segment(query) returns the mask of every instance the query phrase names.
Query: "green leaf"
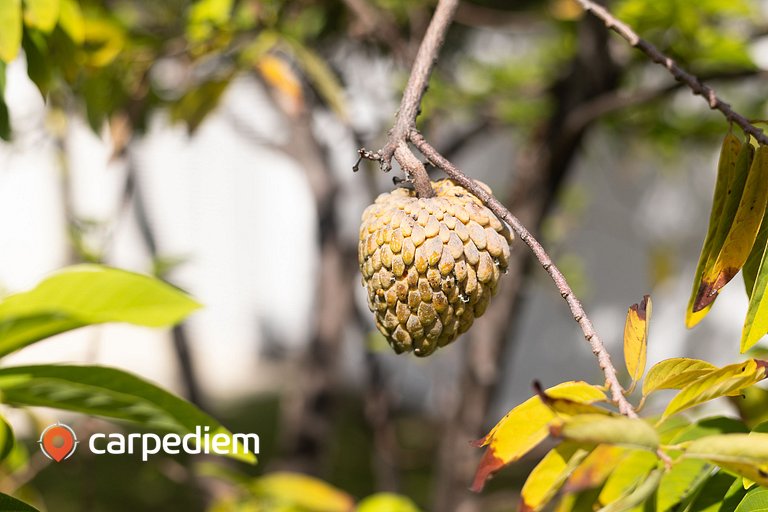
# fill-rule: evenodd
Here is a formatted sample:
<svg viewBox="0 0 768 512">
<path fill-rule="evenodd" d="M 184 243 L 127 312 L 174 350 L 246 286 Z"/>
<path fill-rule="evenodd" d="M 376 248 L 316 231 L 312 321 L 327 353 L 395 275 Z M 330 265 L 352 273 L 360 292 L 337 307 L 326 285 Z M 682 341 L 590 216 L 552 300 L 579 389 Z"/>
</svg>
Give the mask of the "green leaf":
<svg viewBox="0 0 768 512">
<path fill-rule="evenodd" d="M 726 366 L 701 377 L 685 387 L 673 398 L 662 415 L 662 419 L 686 409 L 718 397 L 737 394 L 741 390 L 758 382 L 765 377 L 765 369 L 757 364 L 755 360 L 751 359 L 745 362 Z"/>
<path fill-rule="evenodd" d="M 336 488 L 318 479 L 297 473 L 281 472 L 274 472 L 266 475 L 255 480 L 251 487 L 252 492 L 257 496 L 266 498 L 275 504 L 293 509 L 309 512 L 351 512 L 354 508 L 354 502 L 351 496 Z"/>
<path fill-rule="evenodd" d="M 762 433 L 752 433 L 748 434 L 725 434 L 703 437 L 688 443 L 684 446 L 684 457 L 707 460 L 727 470 L 764 485 L 768 485 L 768 434 Z"/>
<path fill-rule="evenodd" d="M 110 322 L 122 322 L 151 327 L 159 327 L 175 324 L 200 306 L 181 291 L 152 277 L 112 268 L 93 265 L 79 265 L 67 268 L 50 276 L 31 290 L 9 296 L 0 302 L 0 356 L 5 355 L 46 337 L 86 325 Z"/>
<path fill-rule="evenodd" d="M 356 512 L 420 512 L 418 507 L 408 498 L 397 494 L 382 492 L 367 497 L 360 502 L 356 508 Z"/>
<path fill-rule="evenodd" d="M 680 389 L 717 369 L 717 367 L 705 361 L 695 359 L 683 358 L 673 358 L 659 362 L 650 369 L 644 380 L 643 387 L 643 395 L 646 396 L 655 391 L 663 389 Z"/>
<path fill-rule="evenodd" d="M 344 90 L 335 74 L 323 59 L 308 47 L 293 39 L 285 38 L 285 42 L 290 46 L 299 64 L 309 80 L 323 99 L 343 120 L 347 120 L 346 103 L 344 99 Z"/>
<path fill-rule="evenodd" d="M 734 512 L 768 512 L 768 489 L 759 487 L 754 487 L 748 491 Z"/>
<path fill-rule="evenodd" d="M 170 106 L 171 119 L 174 121 L 184 121 L 187 125 L 188 129 L 190 133 L 195 132 L 206 118 L 216 107 L 230 83 L 232 76 L 230 75 L 221 80 L 216 80 L 205 83 L 191 89 L 181 97 L 179 101 Z"/>
<path fill-rule="evenodd" d="M 62 29 L 73 42 L 78 45 L 82 44 L 85 38 L 85 25 L 83 15 L 77 0 L 60 0 L 60 16 L 59 23 Z"/>
<path fill-rule="evenodd" d="M 576 444 L 566 442 L 560 444 L 549 452 L 545 456 L 529 474 L 521 491 L 521 511 L 539 511 L 553 498 L 565 481 L 591 451 Z"/>
<path fill-rule="evenodd" d="M 659 485 L 656 502 L 657 508 L 657 512 L 665 512 L 672 509 L 679 503 L 683 501 L 699 488 L 699 485 L 712 473 L 712 466 L 705 461 L 693 459 L 677 461 L 669 471 L 664 474 Z"/>
<path fill-rule="evenodd" d="M 8 63 L 16 58 L 21 47 L 22 35 L 22 13 L 21 0 L 3 0 L 0 4 L 0 31 L 0 60 Z"/>
<path fill-rule="evenodd" d="M 653 493 L 657 488 L 663 473 L 662 469 L 654 469 L 647 476 L 632 492 L 600 509 L 599 512 L 625 512 L 631 510 L 645 502 Z"/>
<path fill-rule="evenodd" d="M 701 488 L 686 510 L 686 512 L 717 512 L 721 509 L 721 505 L 727 500 L 725 496 L 731 497 L 735 492 L 742 491 L 731 507 L 725 508 L 725 510 L 733 510 L 743 494 L 743 489 L 741 485 L 741 479 L 720 470 L 705 481 Z"/>
<path fill-rule="evenodd" d="M 639 450 L 632 450 L 618 465 L 610 474 L 601 491 L 599 497 L 599 503 L 606 505 L 612 503 L 628 495 L 639 485 L 640 485 L 657 466 L 659 461 L 655 454 L 647 451 Z"/>
<path fill-rule="evenodd" d="M 0 368 L 0 392 L 3 402 L 15 406 L 43 406 L 133 422 L 146 427 L 184 434 L 194 432 L 196 426 L 210 427 L 211 436 L 221 433 L 231 437 L 232 434 L 211 417 L 186 401 L 136 376 L 118 369 L 96 366 L 41 365 L 35 366 Z M 257 458 L 251 453 L 245 454 L 239 449 L 229 457 L 255 464 Z"/>
<path fill-rule="evenodd" d="M 40 512 L 36 508 L 13 497 L 2 493 L 0 493 L 0 512 Z"/>
<path fill-rule="evenodd" d="M 655 429 L 643 420 L 617 416 L 610 416 L 591 414 L 583 414 L 569 418 L 558 419 L 550 425 L 550 432 L 554 436 L 582 443 L 611 444 L 655 450 L 659 445 L 659 436 Z"/>
<path fill-rule="evenodd" d="M 24 0 L 24 22 L 30 28 L 36 29 L 49 34 L 55 26 L 59 18 L 60 8 L 60 0 Z"/>
<path fill-rule="evenodd" d="M 11 130 L 9 112 L 4 97 L 6 77 L 6 64 L 0 59 L 0 139 L 7 141 L 10 141 L 11 137 Z"/>
<path fill-rule="evenodd" d="M 40 32 L 32 31 L 25 31 L 22 45 L 24 49 L 27 65 L 27 73 L 29 77 L 37 87 L 41 94 L 45 97 L 50 89 L 52 78 L 50 63 L 50 53 L 45 39 Z"/>
<path fill-rule="evenodd" d="M 11 453 L 15 445 L 15 438 L 13 430 L 4 418 L 0 415 L 0 461 L 5 460 Z"/>
<path fill-rule="evenodd" d="M 744 353 L 756 344 L 768 331 L 768 294 L 765 293 L 768 288 L 768 263 L 765 262 L 768 257 L 768 248 L 765 244 L 761 247 L 755 246 L 752 251 L 758 250 L 760 254 L 756 275 L 751 291 L 747 314 L 744 322 L 740 344 L 740 352 Z M 745 274 L 745 281 L 749 278 L 745 272 Z M 766 215 L 768 218 L 768 210 L 766 210 Z"/>
</svg>

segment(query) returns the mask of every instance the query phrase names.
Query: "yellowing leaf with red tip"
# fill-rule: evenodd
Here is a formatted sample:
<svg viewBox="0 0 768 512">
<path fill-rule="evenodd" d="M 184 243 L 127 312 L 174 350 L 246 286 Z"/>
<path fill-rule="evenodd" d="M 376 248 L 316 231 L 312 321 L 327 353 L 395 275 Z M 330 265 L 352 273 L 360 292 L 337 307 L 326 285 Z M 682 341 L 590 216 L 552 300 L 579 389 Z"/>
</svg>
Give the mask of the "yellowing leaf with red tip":
<svg viewBox="0 0 768 512">
<path fill-rule="evenodd" d="M 634 304 L 629 308 L 626 319 L 624 333 L 624 355 L 626 367 L 634 385 L 642 376 L 644 372 L 646 363 L 647 349 L 648 328 L 652 310 L 652 304 L 649 296 L 645 295 L 642 301 L 638 304 Z"/>
<path fill-rule="evenodd" d="M 705 270 L 707 262 L 712 252 L 718 254 L 728 230 L 723 229 L 722 236 L 719 241 L 717 235 L 725 205 L 730 192 L 730 186 L 735 174 L 735 168 L 738 155 L 742 145 L 741 141 L 730 132 L 725 136 L 722 145 L 718 165 L 717 175 L 707 233 L 704 241 L 695 273 L 691 295 L 686 311 L 686 327 L 691 328 L 699 322 L 707 313 L 711 306 L 706 307 L 698 312 L 693 311 L 694 304 L 701 282 L 701 278 Z"/>
<path fill-rule="evenodd" d="M 544 457 L 530 473 L 521 491 L 521 497 L 519 510 L 523 512 L 535 512 L 540 510 L 552 499 L 568 477 L 584 459 L 588 455 L 590 450 L 586 449 L 580 445 L 568 442 L 564 442 L 553 449 Z"/>
<path fill-rule="evenodd" d="M 555 417 L 555 413 L 548 405 L 544 404 L 539 396 L 534 396 L 508 412 L 486 436 L 474 443 L 477 447 L 488 446 L 478 467 L 471 489 L 478 492 L 482 489 L 487 478 L 504 466 L 519 459 L 545 439 L 549 433 L 548 425 Z M 595 386 L 582 381 L 569 381 L 550 388 L 545 392 L 548 397 L 567 399 L 577 403 L 587 404 L 606 400 L 605 393 Z"/>
<path fill-rule="evenodd" d="M 713 302 L 719 292 L 741 269 L 745 263 L 752 249 L 759 230 L 768 200 L 768 146 L 760 146 L 756 151 L 746 179 L 742 195 L 731 226 L 722 248 L 713 265 L 705 271 L 694 307 L 695 311 Z"/>
<path fill-rule="evenodd" d="M 754 358 L 742 363 L 729 365 L 705 375 L 684 387 L 670 402 L 662 416 L 662 420 L 674 414 L 718 397 L 739 394 L 741 390 L 754 384 L 765 378 L 765 366 L 763 362 L 758 363 Z"/>
</svg>

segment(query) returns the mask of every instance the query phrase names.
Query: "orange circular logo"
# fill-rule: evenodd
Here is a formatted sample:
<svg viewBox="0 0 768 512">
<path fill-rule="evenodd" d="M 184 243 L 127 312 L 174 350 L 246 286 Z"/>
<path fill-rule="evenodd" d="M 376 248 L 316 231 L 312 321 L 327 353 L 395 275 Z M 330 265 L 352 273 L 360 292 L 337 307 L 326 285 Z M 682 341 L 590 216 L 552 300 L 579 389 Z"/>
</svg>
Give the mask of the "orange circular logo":
<svg viewBox="0 0 768 512">
<path fill-rule="evenodd" d="M 64 460 L 70 457 L 76 450 L 78 442 L 75 433 L 68 425 L 58 422 L 48 426 L 42 433 L 38 442 L 43 453 L 47 457 L 57 462 Z"/>
</svg>

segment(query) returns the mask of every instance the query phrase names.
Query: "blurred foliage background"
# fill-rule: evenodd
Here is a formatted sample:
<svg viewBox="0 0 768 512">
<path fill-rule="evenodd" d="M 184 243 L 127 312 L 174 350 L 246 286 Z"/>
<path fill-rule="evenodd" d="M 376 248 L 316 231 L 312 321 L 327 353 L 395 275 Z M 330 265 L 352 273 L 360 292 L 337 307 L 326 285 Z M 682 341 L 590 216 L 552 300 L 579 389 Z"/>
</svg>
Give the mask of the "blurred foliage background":
<svg viewBox="0 0 768 512">
<path fill-rule="evenodd" d="M 380 490 L 403 494 L 424 510 L 512 510 L 526 466 L 505 470 L 481 496 L 466 491 L 479 456 L 467 443 L 481 435 L 515 399 L 531 393 L 525 383 L 509 393 L 515 360 L 527 357 L 515 345 L 531 331 L 522 329 L 540 274 L 532 270 L 525 249 L 516 250 L 500 295 L 481 322 L 437 360 L 415 363 L 394 357 L 377 334 L 358 290 L 355 225 L 363 206 L 392 183 L 371 166 L 352 176 L 357 147 L 379 148 L 393 119 L 399 93 L 434 6 L 434 1 L 379 0 L 309 1 L 305 0 L 3 0 L 0 4 L 0 92 L 9 88 L 13 67 L 23 68 L 45 102 L 43 120 L 31 124 L 8 91 L 0 100 L 0 136 L 4 141 L 0 174 L 12 172 L 12 151 L 35 151 L 42 138 L 55 148 L 67 253 L 60 265 L 82 261 L 119 264 L 111 228 L 121 217 L 132 217 L 146 259 L 136 266 L 186 288 L 188 258 L 164 253 L 158 218 L 152 216 L 150 181 L 142 180 L 140 148 L 159 139 L 157 126 L 184 127 L 189 144 L 205 144 L 199 133 L 212 116 L 225 112 L 232 127 L 245 135 L 239 144 L 265 146 L 298 163 L 307 193 L 282 192 L 275 200 L 287 209 L 310 208 L 315 227 L 299 235 L 311 241 L 312 278 L 290 281 L 293 295 L 307 296 L 308 312 L 297 345 L 273 339 L 253 362 L 254 373 L 271 366 L 272 389 L 212 400 L 200 377 L 208 363 L 194 347 L 206 343 L 227 351 L 226 341 L 207 338 L 185 324 L 175 328 L 169 340 L 180 391 L 236 432 L 258 432 L 263 443 L 259 466 L 254 468 L 164 457 L 143 465 L 139 460 L 80 457 L 65 465 L 45 466 L 31 457 L 6 470 L 4 490 L 19 492 L 51 510 L 340 510 Z M 672 289 L 679 278 L 685 295 L 703 230 L 701 222 L 666 214 L 668 182 L 674 182 L 706 211 L 714 169 L 709 155 L 728 125 L 666 74 L 582 13 L 573 0 L 520 1 L 468 0 L 461 3 L 418 121 L 427 138 L 471 175 L 483 179 L 526 225 L 540 232 L 577 289 L 593 302 L 606 301 L 620 320 L 626 306 L 648 291 Z M 614 0 L 612 11 L 685 67 L 718 88 L 737 110 L 754 119 L 767 115 L 763 82 L 768 61 L 768 5 L 760 0 Z M 88 122 L 121 184 L 113 219 L 95 221 L 79 213 L 71 182 L 77 161 L 70 157 L 73 134 L 81 120 Z M 609 234 L 599 243 L 607 257 L 621 262 L 623 238 L 639 231 L 650 241 L 642 270 L 623 268 L 613 283 L 615 294 L 605 297 L 576 234 L 586 231 Z M 609 180 L 626 181 L 633 190 L 663 190 L 633 226 L 604 227 L 592 204 L 611 201 Z M 320 489 L 339 501 L 324 508 L 323 500 L 300 500 L 312 484 L 257 479 L 283 469 L 314 475 L 344 491 Z M 284 135 L 276 142 L 230 114 L 249 94 L 263 99 L 264 123 Z M 603 160 L 593 175 L 580 182 L 571 176 L 580 163 Z M 411 510 L 413 505 L 383 501 L 364 510 Z M 550 344 L 569 344 L 589 355 L 576 334 Z M 645 158 L 654 169 L 652 176 L 637 169 L 631 160 Z M 96 420 L 78 419 L 83 429 L 107 428 Z M 24 223 L 22 218 L 4 218 L 3 223 Z M 194 291 L 203 303 L 216 301 Z M 32 433 L 27 447 L 36 450 Z M 547 371 L 533 363 L 530 371 Z"/>
</svg>

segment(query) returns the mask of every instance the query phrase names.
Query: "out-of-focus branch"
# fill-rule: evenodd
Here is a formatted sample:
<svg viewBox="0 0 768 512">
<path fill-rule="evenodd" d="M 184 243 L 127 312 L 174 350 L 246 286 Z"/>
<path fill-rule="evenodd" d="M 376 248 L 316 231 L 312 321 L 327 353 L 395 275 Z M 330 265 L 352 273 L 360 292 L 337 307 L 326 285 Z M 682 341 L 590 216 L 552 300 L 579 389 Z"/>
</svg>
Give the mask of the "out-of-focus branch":
<svg viewBox="0 0 768 512">
<path fill-rule="evenodd" d="M 399 107 L 395 124 L 390 131 L 387 143 L 375 156 L 384 172 L 391 170 L 391 159 L 395 158 L 413 183 L 419 197 L 431 197 L 435 195 L 423 164 L 413 155 L 407 144 L 408 135 L 415 127 L 416 118 L 420 110 L 421 100 L 426 90 L 433 68 L 458 4 L 458 0 L 440 0 L 420 46 Z"/>
<path fill-rule="evenodd" d="M 368 38 L 379 42 L 389 47 L 396 59 L 403 62 L 410 62 L 412 56 L 407 43 L 400 33 L 397 25 L 389 12 L 377 8 L 366 0 L 344 0 L 345 5 L 354 14 L 356 23 L 353 25 L 354 29 L 353 35 Z"/>
<path fill-rule="evenodd" d="M 630 27 L 615 17 L 604 7 L 590 0 L 577 0 L 584 10 L 592 14 L 604 22 L 605 26 L 617 33 L 631 45 L 644 53 L 653 61 L 664 67 L 678 81 L 684 84 L 696 95 L 702 96 L 708 103 L 711 109 L 720 111 L 728 120 L 741 127 L 745 133 L 750 134 L 761 144 L 768 144 L 768 136 L 760 129 L 754 126 L 748 119 L 732 109 L 730 105 L 722 100 L 712 88 L 702 83 L 699 78 L 683 69 L 671 58 L 666 55 L 649 42 L 643 39 Z"/>
<path fill-rule="evenodd" d="M 522 241 L 527 244 L 540 264 L 550 276 L 561 295 L 568 305 L 574 319 L 580 326 L 584 336 L 598 360 L 598 363 L 604 374 L 613 399 L 622 414 L 631 417 L 637 417 L 633 407 L 624 396 L 624 390 L 618 379 L 617 372 L 611 361 L 609 354 L 578 299 L 560 270 L 552 261 L 548 254 L 538 241 L 506 207 L 473 180 L 464 174 L 425 140 L 422 135 L 414 130 L 410 135 L 409 139 L 432 164 L 441 169 L 454 181 L 474 194 L 495 214 L 509 225 Z"/>
</svg>

